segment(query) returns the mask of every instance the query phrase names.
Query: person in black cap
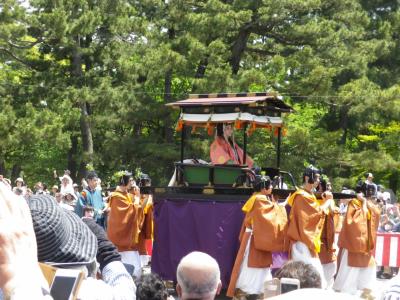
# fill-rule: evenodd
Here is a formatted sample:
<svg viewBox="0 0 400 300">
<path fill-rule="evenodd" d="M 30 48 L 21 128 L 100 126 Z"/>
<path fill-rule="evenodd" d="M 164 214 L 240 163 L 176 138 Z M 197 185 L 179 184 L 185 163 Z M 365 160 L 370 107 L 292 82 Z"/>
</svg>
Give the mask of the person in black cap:
<svg viewBox="0 0 400 300">
<path fill-rule="evenodd" d="M 324 192 L 323 200 L 319 201 L 314 194 L 315 189 L 317 188 L 320 182 L 320 170 L 311 165 L 305 169 L 303 176 L 303 186 L 291 195 L 287 200 L 287 204 L 291 207 L 290 211 L 288 231 L 288 235 L 290 242 L 290 258 L 295 261 L 302 261 L 311 264 L 316 268 L 320 275 L 322 280 L 321 284 L 323 288 L 327 287 L 322 266 L 318 255 L 321 248 L 321 236 L 324 224 L 326 214 L 332 209 L 334 205 L 332 193 L 328 191 Z"/>
<path fill-rule="evenodd" d="M 104 212 L 105 208 L 105 204 L 100 190 L 96 188 L 98 181 L 98 177 L 95 171 L 89 171 L 87 174 L 86 179 L 88 187 L 83 189 L 76 204 L 75 209 L 76 214 L 80 217 L 83 217 L 83 208 L 86 206 L 90 206 L 94 208 L 94 218 L 100 226 L 104 227 L 105 221 Z"/>
<path fill-rule="evenodd" d="M 355 294 L 363 289 L 364 295 L 368 294 L 376 287 L 376 263 L 373 254 L 376 243 L 376 233 L 379 225 L 380 213 L 379 206 L 365 196 L 368 194 L 367 183 L 360 181 L 357 185 L 355 189 L 357 196 L 349 201 L 342 228 L 339 236 L 338 245 L 340 249 L 339 256 L 340 263 L 333 289 L 340 292 Z"/>
<path fill-rule="evenodd" d="M 257 175 L 255 181 L 254 193 L 245 204 L 242 209 L 246 213 L 240 236 L 240 248 L 236 258 L 227 292 L 227 296 L 239 299 L 246 295 L 254 295 L 258 296 L 263 293 L 265 280 L 272 279 L 271 271 L 272 259 L 272 252 L 287 251 L 287 244 L 285 240 L 287 225 L 287 216 L 285 208 L 274 201 L 271 195 L 272 191 L 272 183 L 269 177 Z"/>
<path fill-rule="evenodd" d="M 115 191 L 109 196 L 109 204 L 110 210 L 108 220 L 107 233 L 110 240 L 116 245 L 124 263 L 132 267 L 134 277 L 139 278 L 141 274 L 141 263 L 138 248 L 139 237 L 141 220 L 143 215 L 143 211 L 140 205 L 139 198 L 134 198 L 133 194 L 130 193 L 134 180 L 131 172 L 123 171 L 120 175 L 118 185 Z"/>
</svg>

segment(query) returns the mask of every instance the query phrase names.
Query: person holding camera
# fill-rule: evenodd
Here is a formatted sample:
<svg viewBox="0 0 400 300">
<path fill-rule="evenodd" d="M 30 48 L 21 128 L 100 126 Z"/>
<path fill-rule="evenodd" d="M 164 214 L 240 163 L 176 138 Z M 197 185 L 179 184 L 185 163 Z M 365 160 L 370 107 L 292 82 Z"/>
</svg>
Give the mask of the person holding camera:
<svg viewBox="0 0 400 300">
<path fill-rule="evenodd" d="M 379 225 L 380 211 L 377 205 L 376 206 L 370 198 L 366 198 L 367 190 L 367 183 L 359 182 L 356 188 L 357 198 L 350 199 L 347 210 L 339 237 L 338 245 L 340 249 L 339 256 L 340 264 L 333 288 L 337 291 L 351 294 L 355 294 L 360 290 L 364 290 L 364 292 L 370 292 L 375 285 L 376 281 L 376 264 L 373 255 L 373 251 L 376 241 L 376 233 Z"/>
<path fill-rule="evenodd" d="M 300 261 L 313 265 L 320 274 L 322 281 L 322 287 L 326 288 L 326 283 L 323 270 L 319 256 L 321 248 L 321 237 L 324 226 L 325 218 L 334 205 L 332 193 L 328 191 L 323 193 L 323 200 L 319 201 L 313 193 L 320 183 L 320 171 L 311 165 L 305 169 L 303 176 L 303 187 L 299 189 L 287 199 L 287 203 L 290 207 L 289 223 L 288 228 L 288 237 L 290 241 L 290 246 L 289 255 L 291 260 Z"/>
<path fill-rule="evenodd" d="M 236 258 L 227 292 L 227 296 L 234 297 L 234 299 L 240 299 L 248 295 L 253 295 L 257 297 L 263 293 L 263 286 L 265 281 L 272 278 L 270 266 L 273 265 L 272 252 L 276 252 L 287 251 L 286 233 L 287 227 L 287 214 L 284 206 L 279 205 L 273 199 L 271 195 L 272 191 L 272 183 L 268 176 L 256 176 L 255 183 L 255 193 L 251 196 L 242 209 L 246 214 L 243 223 L 240 236 L 240 247 Z"/>
</svg>

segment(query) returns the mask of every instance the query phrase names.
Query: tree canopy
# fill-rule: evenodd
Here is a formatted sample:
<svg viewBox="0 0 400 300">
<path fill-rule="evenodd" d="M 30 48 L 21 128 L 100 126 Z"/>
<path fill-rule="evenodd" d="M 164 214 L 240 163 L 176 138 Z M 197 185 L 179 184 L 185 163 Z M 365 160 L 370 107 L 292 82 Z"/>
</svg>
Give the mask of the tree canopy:
<svg viewBox="0 0 400 300">
<path fill-rule="evenodd" d="M 39 180 L 51 181 L 53 169 L 70 169 L 74 178 L 82 177 L 88 165 L 94 167 L 107 182 L 118 169 L 140 169 L 152 176 L 154 184 L 165 184 L 172 173 L 173 162 L 179 160 L 179 134 L 174 132 L 178 113 L 165 107 L 166 103 L 184 98 L 190 93 L 276 91 L 297 111 L 286 117 L 287 134 L 282 144 L 282 169 L 289 170 L 299 177 L 305 165 L 311 163 L 323 168 L 336 187 L 351 186 L 366 172 L 373 172 L 377 181 L 394 190 L 399 190 L 400 142 L 400 38 L 400 11 L 398 2 L 390 0 L 284 0 L 280 1 L 262 0 L 249 1 L 243 0 L 140 0 L 32 0 L 28 1 L 4 0 L 0 5 L 0 172 L 14 179 L 22 174 L 31 182 Z M 271 132 L 256 132 L 250 139 L 249 151 L 258 165 L 274 166 L 276 140 Z M 187 154 L 207 160 L 210 139 L 205 132 L 195 132 L 187 147 Z"/>
</svg>

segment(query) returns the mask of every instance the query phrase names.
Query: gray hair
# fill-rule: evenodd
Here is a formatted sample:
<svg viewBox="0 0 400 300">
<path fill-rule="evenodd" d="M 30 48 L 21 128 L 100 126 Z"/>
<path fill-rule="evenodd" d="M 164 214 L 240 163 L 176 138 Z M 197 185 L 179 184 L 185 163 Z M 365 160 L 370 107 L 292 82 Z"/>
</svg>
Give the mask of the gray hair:
<svg viewBox="0 0 400 300">
<path fill-rule="evenodd" d="M 177 280 L 182 290 L 182 298 L 209 299 L 213 299 L 217 291 L 220 281 L 220 270 L 217 261 L 208 254 L 201 252 L 192 252 L 182 258 L 177 268 Z"/>
</svg>

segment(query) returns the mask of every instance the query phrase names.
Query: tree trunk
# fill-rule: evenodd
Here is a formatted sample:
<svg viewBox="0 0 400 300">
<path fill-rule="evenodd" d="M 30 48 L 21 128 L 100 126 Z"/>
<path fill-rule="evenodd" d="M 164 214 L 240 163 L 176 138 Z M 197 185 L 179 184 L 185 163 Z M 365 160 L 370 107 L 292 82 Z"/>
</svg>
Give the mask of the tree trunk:
<svg viewBox="0 0 400 300">
<path fill-rule="evenodd" d="M 389 188 L 393 190 L 395 194 L 398 191 L 400 182 L 399 183 L 400 176 L 400 172 L 398 170 L 394 170 L 391 174 L 389 178 Z"/>
<path fill-rule="evenodd" d="M 87 102 L 80 100 L 80 110 L 81 114 L 80 119 L 80 127 L 82 139 L 83 151 L 83 157 L 82 164 L 86 165 L 93 162 L 93 141 L 90 123 L 89 120 L 89 111 Z M 76 39 L 76 45 L 72 52 L 72 73 L 76 80 L 75 82 L 77 88 L 81 88 L 82 76 L 83 76 L 82 69 L 82 57 L 80 51 L 80 41 L 78 36 Z"/>
<path fill-rule="evenodd" d="M 0 159 L 0 175 L 4 175 L 2 176 L 6 177 L 6 172 L 5 163 L 3 159 Z"/>
<path fill-rule="evenodd" d="M 167 103 L 171 102 L 172 98 L 172 69 L 168 70 L 165 76 L 164 97 L 164 102 Z M 164 126 L 165 141 L 168 143 L 172 143 L 173 141 L 173 132 L 170 110 L 166 110 L 166 114 Z"/>
<path fill-rule="evenodd" d="M 21 170 L 21 166 L 18 164 L 14 164 L 12 168 L 11 179 L 13 183 L 14 181 L 14 180 L 20 176 Z"/>
<path fill-rule="evenodd" d="M 240 66 L 240 62 L 243 54 L 247 46 L 247 42 L 250 35 L 250 31 L 247 27 L 246 29 L 241 29 L 236 40 L 235 41 L 232 47 L 232 54 L 230 60 L 232 71 L 233 74 L 237 74 L 239 70 Z"/>
<path fill-rule="evenodd" d="M 67 161 L 67 165 L 69 171 L 70 169 L 72 179 L 73 179 L 75 183 L 77 179 L 77 164 L 76 157 L 78 153 L 78 137 L 75 135 L 71 135 L 70 140 L 71 138 L 71 147 L 68 152 Z"/>
<path fill-rule="evenodd" d="M 348 109 L 347 107 L 343 107 L 341 110 L 340 115 L 340 119 L 341 119 L 340 123 L 343 130 L 343 133 L 340 142 L 341 145 L 345 145 L 347 140 L 349 118 L 348 115 Z"/>
<path fill-rule="evenodd" d="M 81 134 L 82 138 L 83 154 L 83 161 L 85 165 L 93 162 L 93 141 L 91 129 L 89 119 L 88 111 L 86 102 L 82 102 L 80 105 L 81 112 L 80 123 Z"/>
</svg>

